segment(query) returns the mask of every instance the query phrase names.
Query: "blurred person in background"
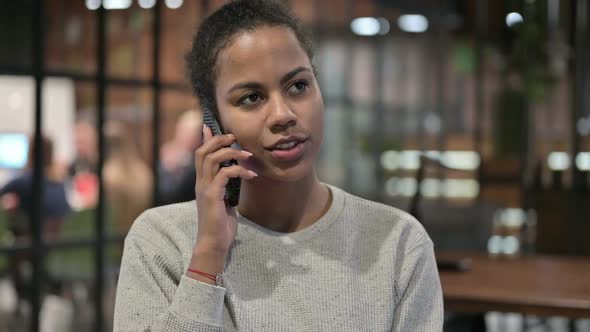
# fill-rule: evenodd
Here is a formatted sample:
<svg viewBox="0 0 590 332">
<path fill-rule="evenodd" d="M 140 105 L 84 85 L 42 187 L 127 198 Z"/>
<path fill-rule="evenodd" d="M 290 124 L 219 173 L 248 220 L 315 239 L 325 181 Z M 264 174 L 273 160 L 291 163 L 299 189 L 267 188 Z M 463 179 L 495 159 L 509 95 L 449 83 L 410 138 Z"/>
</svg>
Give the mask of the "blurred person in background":
<svg viewBox="0 0 590 332">
<path fill-rule="evenodd" d="M 74 126 L 74 136 L 75 158 L 70 167 L 69 172 L 71 176 L 81 172 L 89 172 L 96 173 L 98 158 L 98 147 L 97 138 L 98 138 L 95 125 L 90 120 L 84 119 L 78 119 Z"/>
<path fill-rule="evenodd" d="M 169 141 L 163 144 L 161 148 L 161 158 L 159 168 L 159 180 L 160 200 L 159 205 L 169 204 L 190 201 L 195 199 L 194 185 L 196 178 L 196 173 L 194 163 L 194 152 L 201 143 L 202 139 L 201 135 L 202 129 L 202 115 L 200 111 L 194 110 L 189 110 L 182 113 L 177 121 L 173 138 Z"/>
<path fill-rule="evenodd" d="M 71 201 L 74 209 L 79 210 L 92 208 L 97 204 L 98 194 L 98 179 L 97 175 L 98 155 L 98 137 L 95 125 L 89 118 L 79 118 L 74 125 L 74 138 L 75 156 L 73 161 L 69 167 L 68 173 L 71 184 Z"/>
<path fill-rule="evenodd" d="M 46 240 L 56 239 L 64 220 L 71 214 L 71 209 L 66 197 L 65 185 L 62 179 L 58 177 L 53 158 L 53 142 L 46 137 L 42 137 L 43 158 L 42 162 L 43 172 L 43 191 L 41 197 L 41 209 L 40 214 L 41 218 L 43 235 Z M 15 242 L 28 242 L 31 238 L 29 216 L 34 207 L 33 198 L 33 174 L 35 145 L 33 140 L 29 147 L 27 164 L 23 173 L 13 179 L 0 189 L 0 198 L 2 202 L 2 207 L 8 212 L 10 229 L 14 237 Z M 20 301 L 28 298 L 30 294 L 30 259 L 28 255 L 23 253 L 11 255 L 10 269 L 13 282 Z M 46 280 L 52 291 L 61 292 L 59 283 L 48 276 Z"/>
<path fill-rule="evenodd" d="M 109 122 L 105 127 L 105 134 L 108 152 L 104 167 L 104 177 L 107 200 L 113 209 L 115 222 L 118 232 L 125 234 L 129 229 L 134 220 L 145 210 L 151 206 L 153 182 L 151 169 L 140 156 L 123 124 L 119 122 Z"/>
<path fill-rule="evenodd" d="M 42 138 L 43 159 L 42 163 L 43 169 L 43 188 L 41 208 L 41 217 L 43 224 L 45 235 L 52 238 L 56 235 L 64 219 L 70 214 L 71 210 L 66 198 L 65 188 L 63 179 L 59 176 L 60 172 L 56 170 L 53 160 L 53 144 L 51 140 L 46 137 Z M 30 212 L 33 208 L 32 194 L 33 186 L 33 180 L 34 140 L 29 146 L 27 165 L 24 172 L 7 183 L 4 187 L 0 188 L 0 196 L 2 199 L 4 209 L 13 217 L 14 222 L 12 226 L 15 237 L 28 236 L 29 232 L 29 222 L 21 218 L 27 219 Z"/>
</svg>

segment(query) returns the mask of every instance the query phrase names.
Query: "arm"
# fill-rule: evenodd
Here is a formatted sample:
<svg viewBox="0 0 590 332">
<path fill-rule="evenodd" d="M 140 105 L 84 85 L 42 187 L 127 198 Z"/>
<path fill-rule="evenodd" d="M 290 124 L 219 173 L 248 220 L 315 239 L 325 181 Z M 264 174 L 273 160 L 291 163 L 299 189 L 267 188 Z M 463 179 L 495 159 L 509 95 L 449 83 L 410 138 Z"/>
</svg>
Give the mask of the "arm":
<svg viewBox="0 0 590 332">
<path fill-rule="evenodd" d="M 23 182 L 21 178 L 20 177 L 16 177 L 8 182 L 2 187 L 0 189 L 0 197 L 8 193 L 18 192 L 20 193 L 23 185 L 22 182 Z"/>
<path fill-rule="evenodd" d="M 222 331 L 223 322 L 222 318 L 225 289 L 217 286 L 210 285 L 185 276 L 180 262 L 171 260 L 169 257 L 180 257 L 180 253 L 171 256 L 171 248 L 162 249 L 153 245 L 154 241 L 150 241 L 134 234 L 130 234 L 126 239 L 116 297 L 114 324 L 114 331 L 150 331 L 154 332 L 175 331 L 181 332 Z"/>
<path fill-rule="evenodd" d="M 407 252 L 404 259 L 405 261 L 398 279 L 396 289 L 399 293 L 399 299 L 396 306 L 394 315 L 393 332 L 420 332 L 443 331 L 443 302 L 441 286 L 433 250 L 432 243 L 428 241 Z"/>
<path fill-rule="evenodd" d="M 190 272 L 185 275 L 182 262 L 178 260 L 180 252 L 168 237 L 161 238 L 163 231 L 143 230 L 149 223 L 137 220 L 126 240 L 115 306 L 114 331 L 147 331 L 158 332 L 171 331 L 180 332 L 221 331 L 223 324 L 223 304 L 225 289 L 213 285 L 213 281 L 197 273 Z M 189 268 L 214 275 L 223 271 L 226 258 L 237 231 L 237 216 L 235 208 L 228 208 L 224 200 L 225 188 L 230 178 L 239 177 L 246 181 L 258 175 L 240 165 L 220 168 L 221 162 L 232 159 L 243 161 L 250 157 L 251 153 L 229 147 L 235 140 L 234 135 L 221 135 L 213 137 L 211 130 L 204 130 L 205 143 L 195 153 L 197 174 L 196 194 L 198 230 Z M 149 218 L 150 213 L 144 213 L 140 218 Z"/>
</svg>

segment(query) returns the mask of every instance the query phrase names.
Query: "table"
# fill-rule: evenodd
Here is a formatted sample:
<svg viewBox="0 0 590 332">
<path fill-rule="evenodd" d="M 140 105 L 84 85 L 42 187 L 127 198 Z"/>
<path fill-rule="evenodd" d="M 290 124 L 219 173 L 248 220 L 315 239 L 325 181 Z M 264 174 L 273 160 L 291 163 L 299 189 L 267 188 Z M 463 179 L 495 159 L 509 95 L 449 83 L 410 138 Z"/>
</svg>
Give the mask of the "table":
<svg viewBox="0 0 590 332">
<path fill-rule="evenodd" d="M 440 271 L 440 275 L 445 305 L 445 310 L 456 312 L 474 312 L 481 313 L 489 311 L 510 312 L 543 316 L 561 316 L 573 318 L 590 318 L 590 257 L 525 256 L 514 258 L 493 258 L 484 253 L 436 252 L 437 260 L 456 260 L 468 257 L 471 261 L 471 269 L 467 271 Z"/>
</svg>

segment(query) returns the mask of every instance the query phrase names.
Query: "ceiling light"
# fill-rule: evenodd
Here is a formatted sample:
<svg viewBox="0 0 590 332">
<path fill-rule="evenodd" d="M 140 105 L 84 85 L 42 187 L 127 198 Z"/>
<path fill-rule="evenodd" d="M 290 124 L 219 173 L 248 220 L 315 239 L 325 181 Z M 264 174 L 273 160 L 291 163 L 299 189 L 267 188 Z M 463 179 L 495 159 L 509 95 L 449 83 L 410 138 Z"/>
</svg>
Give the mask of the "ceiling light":
<svg viewBox="0 0 590 332">
<path fill-rule="evenodd" d="M 369 17 L 361 17 L 353 20 L 350 25 L 351 29 L 355 34 L 363 36 L 373 36 L 378 34 L 380 30 L 380 23 L 377 18 Z"/>
<path fill-rule="evenodd" d="M 408 14 L 406 15 L 401 15 L 398 19 L 398 25 L 400 29 L 406 32 L 419 33 L 425 32 L 428 28 L 429 24 L 427 19 L 424 15 L 416 14 Z"/>
<path fill-rule="evenodd" d="M 155 6 L 156 0 L 138 0 L 138 3 L 140 7 L 145 9 L 149 9 Z"/>
<path fill-rule="evenodd" d="M 517 24 L 520 23 L 522 23 L 524 20 L 521 14 L 517 12 L 512 12 L 506 15 L 506 24 L 508 27 L 512 27 Z"/>
<path fill-rule="evenodd" d="M 127 9 L 131 6 L 132 2 L 132 0 L 104 0 L 103 4 L 104 8 L 110 10 Z"/>
<path fill-rule="evenodd" d="M 97 10 L 101 5 L 101 0 L 86 0 L 85 2 L 87 9 L 92 10 Z"/>
<path fill-rule="evenodd" d="M 183 0 L 165 0 L 165 4 L 168 8 L 172 9 L 176 9 L 180 8 L 183 4 Z"/>
<path fill-rule="evenodd" d="M 570 165 L 570 161 L 569 154 L 565 152 L 551 152 L 548 156 L 547 160 L 550 170 L 555 171 L 563 171 L 568 169 Z"/>
</svg>

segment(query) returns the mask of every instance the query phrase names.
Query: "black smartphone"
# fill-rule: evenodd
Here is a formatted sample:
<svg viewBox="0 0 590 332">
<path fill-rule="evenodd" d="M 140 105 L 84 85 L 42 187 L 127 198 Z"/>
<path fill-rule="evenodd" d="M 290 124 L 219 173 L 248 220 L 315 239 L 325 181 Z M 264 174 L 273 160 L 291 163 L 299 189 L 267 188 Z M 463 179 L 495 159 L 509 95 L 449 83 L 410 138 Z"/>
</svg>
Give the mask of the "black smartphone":
<svg viewBox="0 0 590 332">
<path fill-rule="evenodd" d="M 230 179 L 226 186 L 226 191 L 224 199 L 226 203 L 230 206 L 234 207 L 238 205 L 239 201 L 241 182 L 241 178 L 230 178 Z M 211 130 L 214 136 L 221 135 L 225 134 L 223 130 L 215 116 L 209 109 L 204 109 L 203 114 L 203 123 L 208 126 Z M 232 160 L 222 162 L 219 167 L 227 167 L 238 164 L 237 161 L 232 159 Z"/>
</svg>

